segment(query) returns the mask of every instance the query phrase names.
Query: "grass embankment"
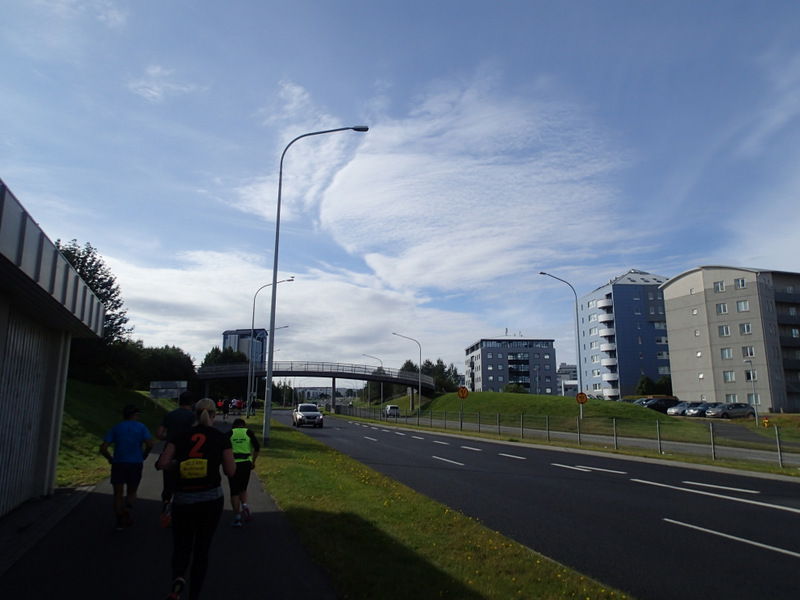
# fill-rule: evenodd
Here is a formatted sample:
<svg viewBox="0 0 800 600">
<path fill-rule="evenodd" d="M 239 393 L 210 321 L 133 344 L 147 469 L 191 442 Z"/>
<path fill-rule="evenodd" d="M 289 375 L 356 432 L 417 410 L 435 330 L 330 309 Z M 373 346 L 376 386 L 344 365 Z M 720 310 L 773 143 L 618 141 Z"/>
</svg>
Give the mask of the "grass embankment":
<svg viewBox="0 0 800 600">
<path fill-rule="evenodd" d="M 301 432 L 273 423 L 269 447 L 263 450 L 256 469 L 267 489 L 287 516 L 310 552 L 331 574 L 342 598 L 381 598 L 385 600 L 448 598 L 461 600 L 505 598 L 627 598 L 623 594 L 556 563 L 481 525 L 475 520 L 445 507 L 329 448 Z M 144 410 L 141 419 L 153 432 L 163 414 L 163 408 L 157 408 L 142 394 L 69 382 L 59 467 L 59 485 L 93 484 L 108 475 L 108 466 L 96 451 L 105 432 L 119 420 L 122 407 L 131 401 Z M 260 432 L 260 413 L 251 426 Z"/>
</svg>

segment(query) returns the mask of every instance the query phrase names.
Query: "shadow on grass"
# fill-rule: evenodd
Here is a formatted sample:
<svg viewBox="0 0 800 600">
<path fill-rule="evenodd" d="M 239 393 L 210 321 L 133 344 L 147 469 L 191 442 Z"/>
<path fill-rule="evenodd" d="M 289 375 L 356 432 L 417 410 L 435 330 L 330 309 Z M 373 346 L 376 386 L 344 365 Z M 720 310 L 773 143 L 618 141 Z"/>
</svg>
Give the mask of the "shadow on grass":
<svg viewBox="0 0 800 600">
<path fill-rule="evenodd" d="M 301 534 L 314 558 L 330 569 L 330 575 L 338 589 L 348 598 L 380 598 L 384 600 L 405 600 L 412 597 L 416 600 L 449 598 L 463 600 L 484 599 L 483 595 L 467 587 L 461 582 L 434 566 L 421 555 L 390 537 L 360 517 L 351 513 L 340 513 L 332 517 L 331 513 L 302 509 L 291 509 L 285 513 L 296 530 L 305 530 Z"/>
</svg>

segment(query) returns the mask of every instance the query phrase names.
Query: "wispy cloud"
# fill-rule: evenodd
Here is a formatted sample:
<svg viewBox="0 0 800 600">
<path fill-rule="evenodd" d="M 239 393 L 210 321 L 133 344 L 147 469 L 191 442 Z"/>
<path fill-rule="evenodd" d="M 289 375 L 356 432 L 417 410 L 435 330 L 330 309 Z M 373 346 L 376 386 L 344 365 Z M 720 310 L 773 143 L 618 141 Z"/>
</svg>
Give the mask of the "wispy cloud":
<svg viewBox="0 0 800 600">
<path fill-rule="evenodd" d="M 145 70 L 144 76 L 130 81 L 127 86 L 131 91 L 150 102 L 157 103 L 168 97 L 173 97 L 204 89 L 200 86 L 189 83 L 181 83 L 174 80 L 173 76 L 174 70 L 167 69 L 159 65 L 150 65 Z"/>
</svg>

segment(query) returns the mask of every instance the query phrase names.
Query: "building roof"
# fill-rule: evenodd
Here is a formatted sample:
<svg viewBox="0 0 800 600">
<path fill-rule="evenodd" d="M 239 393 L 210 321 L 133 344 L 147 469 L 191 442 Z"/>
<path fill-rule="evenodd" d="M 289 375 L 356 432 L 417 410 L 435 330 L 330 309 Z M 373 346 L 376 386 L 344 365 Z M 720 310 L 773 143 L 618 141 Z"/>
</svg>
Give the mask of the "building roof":
<svg viewBox="0 0 800 600">
<path fill-rule="evenodd" d="M 626 285 L 661 285 L 670 279 L 668 277 L 652 274 L 647 272 L 635 269 L 630 269 L 629 271 L 609 280 L 609 282 L 600 286 L 584 296 L 590 295 L 607 286 Z"/>
</svg>

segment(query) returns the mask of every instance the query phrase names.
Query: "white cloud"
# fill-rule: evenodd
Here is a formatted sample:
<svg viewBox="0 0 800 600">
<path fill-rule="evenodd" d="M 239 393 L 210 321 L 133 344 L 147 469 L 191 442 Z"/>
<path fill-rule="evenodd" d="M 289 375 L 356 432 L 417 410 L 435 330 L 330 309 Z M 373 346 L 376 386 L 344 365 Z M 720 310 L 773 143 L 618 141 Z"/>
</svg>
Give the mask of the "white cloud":
<svg viewBox="0 0 800 600">
<path fill-rule="evenodd" d="M 128 83 L 128 88 L 134 93 L 151 102 L 156 103 L 163 101 L 167 97 L 177 96 L 197 91 L 204 89 L 194 84 L 182 83 L 175 82 L 172 77 L 174 70 L 167 69 L 159 65 L 150 65 L 145 69 L 145 73 L 143 77 L 133 80 Z"/>
</svg>

